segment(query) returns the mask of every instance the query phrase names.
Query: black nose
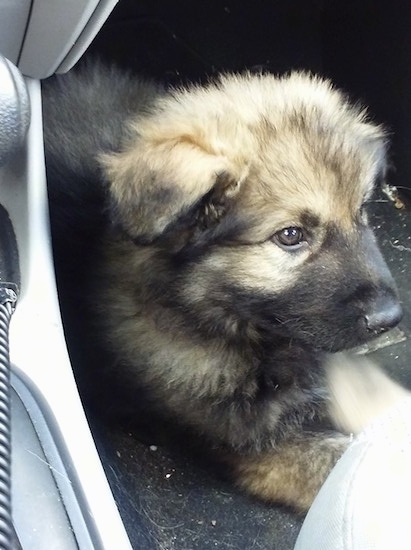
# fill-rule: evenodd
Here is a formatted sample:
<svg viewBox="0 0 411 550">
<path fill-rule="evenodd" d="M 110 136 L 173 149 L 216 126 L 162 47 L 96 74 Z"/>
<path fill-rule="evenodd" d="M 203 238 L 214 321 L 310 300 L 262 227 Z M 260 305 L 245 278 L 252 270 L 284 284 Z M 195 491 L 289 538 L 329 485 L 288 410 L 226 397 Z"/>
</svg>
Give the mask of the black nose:
<svg viewBox="0 0 411 550">
<path fill-rule="evenodd" d="M 364 316 L 366 324 L 367 330 L 377 335 L 382 333 L 396 326 L 401 321 L 403 313 L 401 306 L 395 298 L 389 298 L 385 297 L 376 300 L 372 305 L 369 312 Z"/>
</svg>

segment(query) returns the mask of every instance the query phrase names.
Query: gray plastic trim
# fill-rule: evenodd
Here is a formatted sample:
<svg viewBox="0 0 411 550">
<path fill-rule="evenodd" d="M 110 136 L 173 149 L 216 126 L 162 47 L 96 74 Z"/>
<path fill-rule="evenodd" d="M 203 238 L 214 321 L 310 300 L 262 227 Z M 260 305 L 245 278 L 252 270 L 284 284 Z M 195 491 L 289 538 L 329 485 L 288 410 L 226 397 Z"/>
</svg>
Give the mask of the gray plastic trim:
<svg viewBox="0 0 411 550">
<path fill-rule="evenodd" d="M 66 476 L 54 476 L 78 544 L 82 550 L 98 550 L 103 549 L 130 550 L 131 546 L 116 506 L 89 429 L 72 372 L 63 332 L 56 289 L 50 241 L 43 143 L 40 81 L 26 79 L 31 106 L 31 122 L 26 141 L 22 149 L 15 154 L 11 162 L 0 169 L 0 202 L 8 211 L 15 230 L 19 250 L 21 279 L 21 291 L 16 310 L 11 320 L 10 335 L 11 362 L 29 390 L 23 400 L 41 442 L 47 461 L 60 471 L 65 472 Z M 36 415 L 35 410 L 40 402 L 45 422 L 35 422 Z M 48 415 L 43 411 L 52 411 Z"/>
<path fill-rule="evenodd" d="M 21 146 L 26 135 L 28 129 L 30 117 L 30 106 L 27 92 L 23 77 L 16 67 L 9 61 L 0 54 L 0 118 L 1 122 L 0 131 L 0 166 L 6 162 L 10 155 Z"/>
<path fill-rule="evenodd" d="M 68 70 L 82 54 L 95 36 L 118 1 L 117 0 L 49 0 L 34 0 L 31 15 L 18 66 L 24 75 L 39 79 L 47 77 L 54 73 L 58 68 L 60 72 Z M 61 65 L 65 69 L 60 69 Z"/>
<path fill-rule="evenodd" d="M 78 546 L 58 486 L 55 481 L 55 476 L 59 475 L 65 477 L 67 475 L 50 462 L 44 451 L 32 421 L 22 401 L 17 393 L 12 389 L 11 400 L 12 440 L 12 470 L 13 474 L 12 485 L 13 521 L 19 541 L 23 549 L 42 550 L 49 548 L 56 550 L 76 550 Z M 14 375 L 12 382 L 14 387 L 22 384 Z M 35 423 L 44 422 L 38 414 Z"/>
<path fill-rule="evenodd" d="M 79 36 L 75 44 L 61 64 L 56 70 L 57 73 L 64 73 L 71 69 L 84 53 L 114 8 L 118 0 L 101 0 L 95 10 L 87 24 Z"/>
<path fill-rule="evenodd" d="M 17 64 L 25 33 L 32 3 L 32 0 L 0 0 L 0 53 L 9 59 L 15 64 Z"/>
</svg>

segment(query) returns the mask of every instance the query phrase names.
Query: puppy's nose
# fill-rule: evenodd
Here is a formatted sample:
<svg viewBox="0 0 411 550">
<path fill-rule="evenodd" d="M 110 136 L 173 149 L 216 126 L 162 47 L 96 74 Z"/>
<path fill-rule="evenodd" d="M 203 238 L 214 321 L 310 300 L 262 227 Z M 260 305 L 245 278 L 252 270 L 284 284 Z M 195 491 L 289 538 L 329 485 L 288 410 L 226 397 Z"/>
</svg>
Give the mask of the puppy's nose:
<svg viewBox="0 0 411 550">
<path fill-rule="evenodd" d="M 391 297 L 384 297 L 376 300 L 372 305 L 369 312 L 364 316 L 366 324 L 367 330 L 377 335 L 387 331 L 397 325 L 401 321 L 403 313 L 401 306 L 395 298 Z"/>
</svg>

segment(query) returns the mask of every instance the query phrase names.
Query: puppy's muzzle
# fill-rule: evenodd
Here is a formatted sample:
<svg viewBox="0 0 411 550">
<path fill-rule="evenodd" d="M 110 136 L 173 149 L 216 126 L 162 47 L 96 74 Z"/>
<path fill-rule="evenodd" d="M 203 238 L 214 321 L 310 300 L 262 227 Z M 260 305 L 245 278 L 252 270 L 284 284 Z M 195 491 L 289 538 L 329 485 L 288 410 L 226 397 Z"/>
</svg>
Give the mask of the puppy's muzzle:
<svg viewBox="0 0 411 550">
<path fill-rule="evenodd" d="M 366 329 L 369 333 L 377 335 L 381 334 L 393 328 L 401 321 L 403 313 L 401 305 L 396 298 L 390 295 L 386 295 L 382 294 L 368 304 L 368 309 L 364 317 Z"/>
</svg>

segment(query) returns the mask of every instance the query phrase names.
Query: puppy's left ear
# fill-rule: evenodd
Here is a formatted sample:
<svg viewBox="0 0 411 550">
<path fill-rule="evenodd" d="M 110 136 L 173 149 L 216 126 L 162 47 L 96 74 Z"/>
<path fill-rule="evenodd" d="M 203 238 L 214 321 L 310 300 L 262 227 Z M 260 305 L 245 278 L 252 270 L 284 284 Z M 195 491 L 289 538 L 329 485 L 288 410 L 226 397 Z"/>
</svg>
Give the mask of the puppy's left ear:
<svg viewBox="0 0 411 550">
<path fill-rule="evenodd" d="M 226 200 L 236 194 L 244 177 L 245 167 L 237 167 L 224 156 L 213 152 L 190 135 L 170 136 L 152 135 L 148 137 L 140 134 L 127 149 L 119 153 L 103 155 L 100 159 L 109 183 L 113 218 L 134 240 L 149 243 L 156 239 L 170 226 L 198 205 L 202 210 L 202 223 L 208 212 L 215 217 L 221 211 Z M 208 204 L 202 204 L 205 197 Z M 218 208 L 208 207 L 215 204 Z"/>
</svg>

